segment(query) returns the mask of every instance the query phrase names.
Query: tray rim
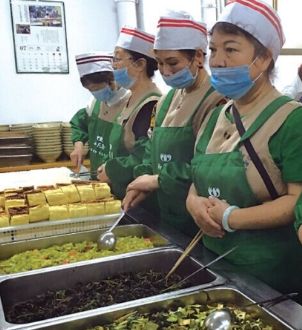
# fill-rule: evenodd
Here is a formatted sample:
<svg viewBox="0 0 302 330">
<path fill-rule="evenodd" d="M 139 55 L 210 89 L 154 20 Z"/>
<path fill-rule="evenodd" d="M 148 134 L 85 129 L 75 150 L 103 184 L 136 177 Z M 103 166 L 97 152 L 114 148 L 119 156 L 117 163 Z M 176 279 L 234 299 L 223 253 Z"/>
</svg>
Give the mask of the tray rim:
<svg viewBox="0 0 302 330">
<path fill-rule="evenodd" d="M 159 302 L 163 302 L 167 300 L 176 299 L 202 293 L 203 292 L 219 290 L 231 290 L 241 295 L 246 299 L 252 302 L 256 301 L 243 292 L 233 284 L 226 283 L 224 284 L 196 289 L 197 288 L 182 293 L 183 290 L 176 291 L 169 293 L 144 298 L 122 303 L 100 308 L 82 312 L 67 315 L 43 321 L 33 322 L 27 325 L 25 324 L 19 325 L 8 323 L 4 324 L 9 326 L 2 330 L 25 329 L 30 330 L 39 329 L 44 329 L 51 326 L 62 325 L 69 321 L 76 320 L 84 320 L 89 317 L 101 316 L 106 314 L 125 310 L 126 314 L 128 309 L 134 310 L 133 309 Z M 271 309 L 264 307 L 259 307 L 271 316 L 277 321 L 288 328 L 288 330 L 296 330 L 291 325 L 274 313 Z M 77 316 L 75 319 L 70 316 Z M 2 319 L 0 315 L 0 324 Z"/>
<path fill-rule="evenodd" d="M 8 274 L 0 274 L 0 285 L 3 279 L 5 280 L 14 277 L 18 275 L 22 276 L 25 275 L 33 275 L 38 273 L 42 273 L 46 270 L 59 270 L 72 267 L 81 266 L 97 263 L 102 260 L 102 261 L 119 259 L 128 255 L 139 255 L 144 252 L 147 253 L 150 251 L 165 249 L 173 247 L 173 248 L 178 247 L 173 244 L 165 237 L 148 226 L 143 224 L 129 224 L 116 227 L 118 229 L 123 226 L 130 227 L 137 227 L 137 226 L 145 228 L 158 235 L 162 238 L 167 241 L 166 245 L 129 252 L 122 253 L 110 256 L 101 257 L 97 258 L 80 261 L 67 264 L 58 265 L 26 271 Z M 2 245 L 3 246 L 7 246 L 18 244 L 26 243 L 31 241 L 40 240 L 46 240 L 53 237 L 34 238 L 30 240 L 25 240 L 13 242 L 9 242 L 0 244 L 0 249 Z M 89 233 L 89 232 L 106 231 L 107 227 L 103 228 L 85 231 L 56 235 L 61 237 L 66 236 L 74 236 Z"/>
<path fill-rule="evenodd" d="M 210 269 L 206 269 L 210 274 L 216 277 L 214 281 L 210 283 L 198 285 L 191 287 L 166 293 L 162 293 L 157 295 L 134 300 L 90 310 L 49 319 L 23 324 L 14 324 L 6 321 L 1 296 L 0 299 L 0 324 L 4 326 L 3 330 L 22 329 L 32 329 L 32 326 L 37 325 L 36 329 L 53 321 L 69 319 L 76 315 L 87 316 L 91 313 L 100 312 L 106 312 L 113 311 L 125 308 L 127 305 L 137 302 L 139 306 L 147 302 L 151 302 L 158 297 L 167 299 L 175 293 L 182 295 L 186 293 L 191 293 L 203 289 L 217 287 L 221 286 L 226 283 L 227 280 L 223 277 Z M 173 245 L 170 246 L 132 252 L 120 255 L 105 257 L 100 260 L 92 260 L 89 264 L 108 263 L 115 260 L 121 259 L 122 255 L 124 259 L 138 256 L 136 255 L 142 256 L 147 254 L 158 253 L 168 250 L 175 251 L 182 253 L 183 249 Z M 0 278 L 0 284 L 4 282 L 4 281 L 26 277 L 37 274 L 41 274 L 46 277 L 48 273 L 54 272 L 57 270 L 63 270 L 68 268 L 83 267 L 88 264 L 87 263 L 80 262 L 84 264 L 74 266 L 75 264 L 57 266 L 50 269 L 45 268 L 28 272 L 13 274 Z M 204 265 L 199 260 L 189 255 L 188 257 L 200 266 Z"/>
</svg>

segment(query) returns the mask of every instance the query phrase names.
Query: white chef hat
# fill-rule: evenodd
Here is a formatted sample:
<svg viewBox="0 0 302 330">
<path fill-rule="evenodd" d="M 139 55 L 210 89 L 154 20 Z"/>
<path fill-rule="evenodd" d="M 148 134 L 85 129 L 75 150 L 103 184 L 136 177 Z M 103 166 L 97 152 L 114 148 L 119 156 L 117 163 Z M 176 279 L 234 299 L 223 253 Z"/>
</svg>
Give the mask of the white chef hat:
<svg viewBox="0 0 302 330">
<path fill-rule="evenodd" d="M 185 12 L 181 11 L 177 12 L 171 11 L 165 16 L 160 17 L 157 27 L 157 33 L 155 38 L 154 49 L 157 50 L 170 50 L 193 49 L 201 49 L 206 52 L 208 43 L 207 36 L 207 29 L 205 24 L 193 20 L 191 15 Z"/>
<path fill-rule="evenodd" d="M 275 62 L 285 41 L 285 38 L 280 19 L 275 10 L 265 2 L 258 0 L 229 0 L 217 22 L 226 22 L 237 26 L 254 36 L 262 45 L 271 50 Z"/>
<path fill-rule="evenodd" d="M 149 57 L 154 58 L 153 49 L 154 39 L 154 35 L 145 32 L 137 28 L 129 27 L 126 26 L 121 29 L 119 37 L 115 46 L 123 48 L 127 50 L 134 51 L 145 55 Z"/>
<path fill-rule="evenodd" d="M 93 52 L 95 53 L 91 53 L 81 54 L 76 56 L 76 64 L 81 78 L 85 75 L 94 73 L 98 72 L 109 71 L 113 71 L 112 64 L 112 60 L 113 56 L 112 53 L 106 52 Z"/>
</svg>

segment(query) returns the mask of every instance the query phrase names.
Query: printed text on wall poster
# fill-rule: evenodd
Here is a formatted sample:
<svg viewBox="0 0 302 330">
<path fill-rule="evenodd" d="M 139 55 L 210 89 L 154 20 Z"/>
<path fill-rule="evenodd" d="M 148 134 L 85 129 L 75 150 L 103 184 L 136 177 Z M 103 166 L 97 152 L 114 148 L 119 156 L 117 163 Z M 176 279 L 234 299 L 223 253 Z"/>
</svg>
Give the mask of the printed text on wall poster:
<svg viewBox="0 0 302 330">
<path fill-rule="evenodd" d="M 45 1 L 11 0 L 12 24 L 14 36 L 14 40 L 16 64 L 17 73 L 68 73 L 69 71 L 66 35 L 64 6 L 64 2 Z"/>
</svg>

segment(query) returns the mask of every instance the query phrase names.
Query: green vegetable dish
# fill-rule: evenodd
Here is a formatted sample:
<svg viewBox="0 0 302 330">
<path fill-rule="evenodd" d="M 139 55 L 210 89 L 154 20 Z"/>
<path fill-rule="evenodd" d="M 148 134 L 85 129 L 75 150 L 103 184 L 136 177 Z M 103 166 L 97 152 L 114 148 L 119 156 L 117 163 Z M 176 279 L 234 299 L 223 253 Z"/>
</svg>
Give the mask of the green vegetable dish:
<svg viewBox="0 0 302 330">
<path fill-rule="evenodd" d="M 147 238 L 126 236 L 128 237 L 119 237 L 114 251 L 105 250 L 98 251 L 97 247 L 97 242 L 85 241 L 77 243 L 68 243 L 61 245 L 55 245 L 47 248 L 30 250 L 20 253 L 14 255 L 8 259 L 0 261 L 0 274 L 8 274 L 27 271 L 37 269 L 53 266 L 72 263 L 80 261 L 88 260 L 118 254 L 151 248 L 154 247 L 151 241 Z"/>
<path fill-rule="evenodd" d="M 204 305 L 194 304 L 165 311 L 150 313 L 144 313 L 132 312 L 120 318 L 113 323 L 108 325 L 91 328 L 86 330 L 166 330 L 182 330 L 186 329 L 199 330 L 203 329 L 203 324 L 205 319 L 210 312 L 219 309 L 221 309 L 226 306 L 222 304 Z M 233 316 L 232 330 L 273 330 L 273 327 L 265 324 L 256 314 L 258 312 L 248 312 L 241 310 L 235 306 L 228 305 Z"/>
</svg>

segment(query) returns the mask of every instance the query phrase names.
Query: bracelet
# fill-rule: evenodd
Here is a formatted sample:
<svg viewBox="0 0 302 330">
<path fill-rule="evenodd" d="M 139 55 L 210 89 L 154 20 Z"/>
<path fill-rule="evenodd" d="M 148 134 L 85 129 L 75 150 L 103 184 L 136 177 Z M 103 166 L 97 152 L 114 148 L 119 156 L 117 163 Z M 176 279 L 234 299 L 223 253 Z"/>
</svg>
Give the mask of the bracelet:
<svg viewBox="0 0 302 330">
<path fill-rule="evenodd" d="M 231 228 L 230 227 L 228 223 L 229 218 L 230 214 L 234 209 L 238 209 L 239 207 L 234 205 L 232 206 L 230 206 L 224 211 L 222 221 L 222 225 L 223 229 L 227 231 L 228 232 L 234 232 L 237 231 Z"/>
</svg>

